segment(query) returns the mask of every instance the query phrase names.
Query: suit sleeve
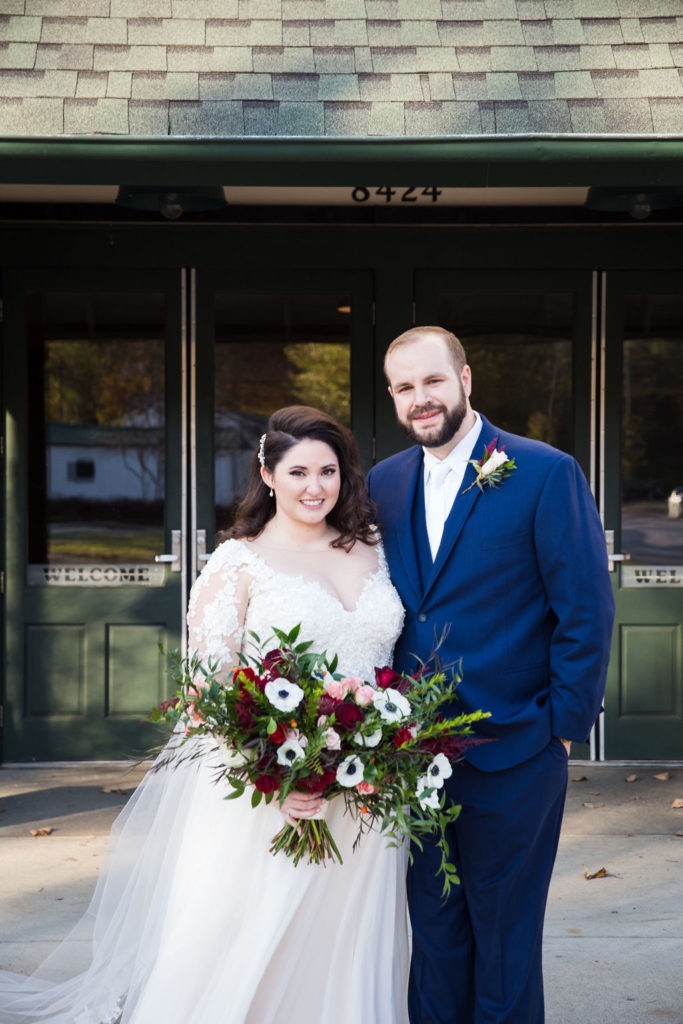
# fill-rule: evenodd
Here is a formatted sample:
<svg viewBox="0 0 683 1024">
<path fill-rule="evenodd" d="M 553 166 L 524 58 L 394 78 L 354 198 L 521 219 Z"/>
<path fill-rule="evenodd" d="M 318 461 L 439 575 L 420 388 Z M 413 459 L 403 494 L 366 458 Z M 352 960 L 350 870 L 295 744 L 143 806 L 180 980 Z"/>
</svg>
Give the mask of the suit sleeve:
<svg viewBox="0 0 683 1024">
<path fill-rule="evenodd" d="M 537 506 L 535 521 L 535 542 L 539 568 L 549 603 L 556 620 L 550 647 L 550 677 L 552 728 L 553 735 L 580 742 L 585 741 L 600 710 L 608 664 L 614 609 L 603 531 L 592 494 L 577 463 L 568 456 L 556 462 L 546 481 Z"/>
</svg>

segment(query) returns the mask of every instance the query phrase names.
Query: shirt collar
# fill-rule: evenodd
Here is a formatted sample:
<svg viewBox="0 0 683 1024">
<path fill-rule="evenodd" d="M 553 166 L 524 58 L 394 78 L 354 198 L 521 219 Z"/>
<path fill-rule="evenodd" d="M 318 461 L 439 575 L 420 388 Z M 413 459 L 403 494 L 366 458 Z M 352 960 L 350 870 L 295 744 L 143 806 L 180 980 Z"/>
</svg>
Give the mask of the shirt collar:
<svg viewBox="0 0 683 1024">
<path fill-rule="evenodd" d="M 458 468 L 462 469 L 463 464 L 466 464 L 471 457 L 474 447 L 482 430 L 482 421 L 480 415 L 475 411 L 475 424 L 443 460 L 438 459 L 429 449 L 423 447 L 425 475 L 429 479 L 432 467 L 445 462 L 454 470 Z"/>
</svg>

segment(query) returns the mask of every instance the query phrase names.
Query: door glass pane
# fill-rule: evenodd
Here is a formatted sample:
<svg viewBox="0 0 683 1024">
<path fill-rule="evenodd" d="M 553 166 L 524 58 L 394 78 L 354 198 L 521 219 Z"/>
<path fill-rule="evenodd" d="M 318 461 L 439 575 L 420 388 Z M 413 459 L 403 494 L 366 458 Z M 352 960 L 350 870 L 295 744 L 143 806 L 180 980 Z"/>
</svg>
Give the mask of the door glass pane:
<svg viewBox="0 0 683 1024">
<path fill-rule="evenodd" d="M 109 292 L 40 292 L 30 294 L 28 308 L 29 342 L 28 350 L 29 562 L 36 566 L 82 566 L 150 563 L 164 547 L 165 402 L 164 391 L 164 298 L 161 294 Z M 40 574 L 28 572 L 32 582 L 40 582 Z M 107 582 L 91 575 L 90 583 Z"/>
<path fill-rule="evenodd" d="M 623 362 L 622 440 L 621 472 L 622 476 L 622 550 L 632 556 L 628 569 L 634 570 L 633 563 L 656 566 L 683 566 L 683 460 L 681 456 L 683 427 L 683 295 L 633 295 L 626 298 Z"/>
<path fill-rule="evenodd" d="M 572 293 L 459 292 L 454 290 L 439 294 L 435 302 L 436 323 L 452 331 L 464 344 L 473 378 L 472 404 L 497 426 L 509 431 L 546 442 L 571 453 L 573 444 L 572 405 L 572 356 L 574 325 L 574 301 Z"/>
<path fill-rule="evenodd" d="M 215 495 L 217 528 L 226 528 L 231 521 L 235 505 L 245 491 L 251 459 L 271 413 L 281 407 L 292 404 L 312 405 L 330 413 L 350 426 L 350 296 L 344 293 L 289 294 L 284 293 L 219 293 L 215 301 L 216 335 L 215 358 Z"/>
</svg>

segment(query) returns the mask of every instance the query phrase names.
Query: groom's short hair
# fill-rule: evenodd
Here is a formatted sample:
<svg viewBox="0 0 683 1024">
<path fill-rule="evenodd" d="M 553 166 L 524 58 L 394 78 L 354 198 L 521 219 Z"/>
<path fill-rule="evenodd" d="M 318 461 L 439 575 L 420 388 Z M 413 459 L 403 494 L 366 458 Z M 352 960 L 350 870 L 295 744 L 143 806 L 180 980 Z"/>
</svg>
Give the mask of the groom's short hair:
<svg viewBox="0 0 683 1024">
<path fill-rule="evenodd" d="M 466 354 L 462 344 L 456 335 L 442 327 L 434 326 L 420 326 L 408 329 L 391 342 L 385 354 L 384 361 L 384 372 L 388 379 L 386 371 L 388 357 L 397 349 L 406 344 L 418 342 L 425 336 L 431 334 L 442 338 L 446 344 L 457 372 L 461 373 L 467 362 Z"/>
</svg>

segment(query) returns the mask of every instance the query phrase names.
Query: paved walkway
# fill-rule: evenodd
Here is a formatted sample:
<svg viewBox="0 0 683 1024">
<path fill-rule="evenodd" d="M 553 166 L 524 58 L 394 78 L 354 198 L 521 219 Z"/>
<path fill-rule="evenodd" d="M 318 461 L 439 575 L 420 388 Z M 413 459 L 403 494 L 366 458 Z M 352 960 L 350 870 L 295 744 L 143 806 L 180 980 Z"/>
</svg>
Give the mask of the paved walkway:
<svg viewBox="0 0 683 1024">
<path fill-rule="evenodd" d="M 670 806 L 683 796 L 683 767 L 602 765 L 573 762 L 560 849 L 551 887 L 545 934 L 547 1024 L 683 1024 L 683 810 Z M 0 967 L 29 972 L 65 933 L 86 907 L 99 869 L 110 823 L 143 773 L 141 767 L 125 771 L 120 765 L 0 768 Z M 31 830 L 52 828 L 50 835 L 32 837 Z M 589 880 L 584 876 L 604 869 L 607 875 Z M 668 770 L 666 781 L 652 777 Z"/>
</svg>

